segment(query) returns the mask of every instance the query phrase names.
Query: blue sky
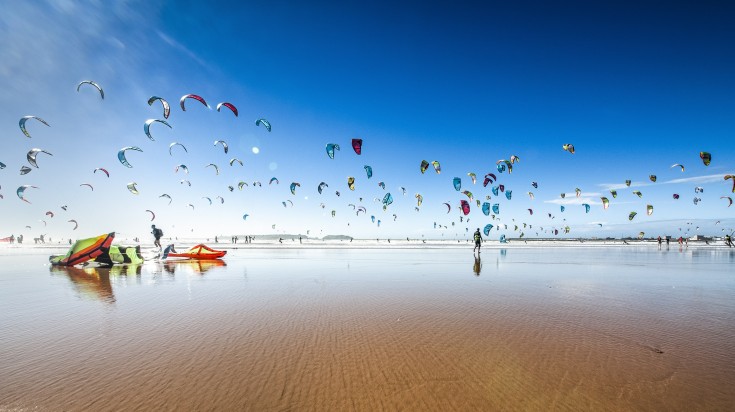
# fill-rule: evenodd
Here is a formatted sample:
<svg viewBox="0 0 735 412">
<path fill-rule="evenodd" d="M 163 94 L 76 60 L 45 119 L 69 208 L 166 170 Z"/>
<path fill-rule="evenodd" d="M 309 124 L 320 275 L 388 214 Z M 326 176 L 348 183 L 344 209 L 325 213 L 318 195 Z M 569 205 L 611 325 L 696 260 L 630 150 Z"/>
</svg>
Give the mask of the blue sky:
<svg viewBox="0 0 735 412">
<path fill-rule="evenodd" d="M 720 196 L 735 196 L 723 176 L 735 173 L 735 51 L 732 47 L 735 6 L 716 2 L 696 4 L 549 2 L 407 3 L 250 2 L 242 4 L 185 2 L 54 2 L 16 3 L 0 16 L 0 99 L 1 161 L 8 166 L 0 172 L 0 237 L 18 233 L 76 238 L 115 230 L 123 237 L 147 237 L 151 209 L 168 236 L 289 233 L 346 234 L 364 238 L 393 237 L 461 238 L 488 223 L 502 227 L 489 237 L 518 236 L 526 222 L 525 237 L 549 237 L 552 230 L 570 226 L 569 236 L 651 236 L 686 233 L 717 234 L 735 227 L 735 210 Z M 501 205 L 496 219 L 484 216 L 473 200 L 471 214 L 460 222 L 458 204 L 467 197 L 453 189 L 454 176 L 478 199 Z M 146 119 L 162 119 L 161 105 L 145 103 L 154 94 L 171 103 L 170 129 L 154 123 L 151 142 L 142 131 Z M 511 201 L 481 186 L 482 176 L 491 171 L 513 195 Z M 54 156 L 38 155 L 39 168 L 24 176 L 18 174 L 31 147 L 47 150 Z M 17 120 L 26 115 L 40 116 L 52 127 L 29 121 L 30 140 L 20 132 Z M 512 174 L 496 172 L 496 160 L 520 156 Z M 128 155 L 132 168 L 121 166 L 115 155 L 125 145 L 143 149 Z M 205 98 L 210 108 L 189 99 L 186 112 L 179 109 L 179 97 L 192 92 Z M 441 162 L 442 174 L 418 171 L 422 159 Z M 75 88 L 81 80 L 95 80 L 106 90 L 103 101 L 92 87 Z M 25 184 L 39 187 L 25 192 L 30 204 L 19 201 L 14 190 Z M 224 100 L 236 105 L 241 115 L 213 109 Z M 355 136 L 364 139 L 363 155 L 355 155 L 349 144 Z M 628 179 L 634 182 L 613 200 L 608 191 Z M 396 200 L 384 212 L 377 201 L 388 191 Z M 267 118 L 273 126 L 272 133 L 254 125 L 257 118 Z M 334 160 L 326 157 L 326 143 L 340 144 Z M 712 165 L 704 167 L 698 152 L 712 152 Z M 189 152 L 167 150 L 173 141 L 184 143 Z M 228 154 L 212 143 L 220 138 L 230 145 Z M 92 172 L 97 166 L 110 170 L 110 179 Z M 190 174 L 173 173 L 178 164 L 187 164 Z M 347 189 L 347 176 L 356 177 L 356 191 Z M 330 186 L 321 196 L 315 190 L 321 180 Z M 133 195 L 125 187 L 135 181 L 141 194 Z M 564 143 L 575 144 L 575 155 L 561 150 Z M 610 209 L 602 210 L 600 196 L 610 198 Z M 368 180 L 362 166 L 371 165 L 375 175 Z M 294 196 L 288 191 L 291 182 L 301 183 Z M 466 173 L 476 172 L 479 182 L 473 185 Z M 357 217 L 350 204 L 367 208 Z M 417 213 L 415 193 L 425 200 Z M 654 214 L 646 217 L 647 204 L 654 205 Z M 227 165 L 234 156 L 245 164 Z M 274 175 L 281 184 L 267 185 Z M 170 194 L 171 204 L 159 195 Z M 639 214 L 628 222 L 631 210 Z"/>
</svg>

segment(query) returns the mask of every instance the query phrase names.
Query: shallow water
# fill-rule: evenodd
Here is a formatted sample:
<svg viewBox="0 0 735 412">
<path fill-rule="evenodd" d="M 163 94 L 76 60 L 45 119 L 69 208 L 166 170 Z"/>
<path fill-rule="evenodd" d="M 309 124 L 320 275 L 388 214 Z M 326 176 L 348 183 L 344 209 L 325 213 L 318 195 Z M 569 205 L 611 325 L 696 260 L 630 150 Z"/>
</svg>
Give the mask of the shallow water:
<svg viewBox="0 0 735 412">
<path fill-rule="evenodd" d="M 735 395 L 735 253 L 726 249 L 591 248 L 587 247 L 487 249 L 477 262 L 470 249 L 288 249 L 231 250 L 223 262 L 154 263 L 109 269 L 49 269 L 44 253 L 3 255 L 0 273 L 0 410 L 530 410 L 564 409 L 607 410 L 731 410 Z"/>
</svg>

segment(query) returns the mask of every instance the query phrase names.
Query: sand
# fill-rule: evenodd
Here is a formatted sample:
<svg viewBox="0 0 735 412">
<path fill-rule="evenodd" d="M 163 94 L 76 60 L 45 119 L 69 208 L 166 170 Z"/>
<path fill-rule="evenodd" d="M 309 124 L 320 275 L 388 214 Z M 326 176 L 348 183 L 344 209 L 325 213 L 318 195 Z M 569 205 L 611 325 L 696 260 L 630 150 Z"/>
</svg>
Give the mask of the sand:
<svg viewBox="0 0 735 412">
<path fill-rule="evenodd" d="M 468 247 L 378 249 L 271 247 L 232 249 L 224 262 L 214 264 L 185 262 L 99 269 L 49 270 L 42 248 L 5 254 L 0 272 L 0 410 L 569 410 L 729 410 L 735 402 L 735 282 L 733 249 L 694 247 L 659 251 L 656 246 L 618 247 L 517 247 L 484 250 L 478 262 Z"/>
</svg>

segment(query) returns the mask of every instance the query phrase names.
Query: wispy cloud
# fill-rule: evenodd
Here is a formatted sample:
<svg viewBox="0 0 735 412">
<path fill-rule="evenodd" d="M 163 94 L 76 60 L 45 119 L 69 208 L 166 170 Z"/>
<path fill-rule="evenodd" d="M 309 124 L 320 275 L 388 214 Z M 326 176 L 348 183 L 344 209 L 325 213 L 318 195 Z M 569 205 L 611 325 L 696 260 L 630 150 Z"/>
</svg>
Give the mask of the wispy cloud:
<svg viewBox="0 0 735 412">
<path fill-rule="evenodd" d="M 174 39 L 164 33 L 160 31 L 156 31 L 159 37 L 167 44 L 173 48 L 181 52 L 194 61 L 206 69 L 210 69 L 210 66 L 202 59 L 196 54 L 180 43 Z"/>
<path fill-rule="evenodd" d="M 603 183 L 596 185 L 606 191 L 615 190 L 619 190 L 628 188 L 632 188 L 650 186 L 658 184 L 685 184 L 687 183 L 700 184 L 717 182 L 723 180 L 725 174 L 710 174 L 712 175 L 695 176 L 684 178 L 673 179 L 659 182 L 658 183 L 644 182 L 632 182 L 630 187 L 623 183 Z"/>
<path fill-rule="evenodd" d="M 586 196 L 582 196 L 578 198 L 573 196 L 571 198 L 569 197 L 550 200 L 545 200 L 544 203 L 548 203 L 560 205 L 578 205 L 587 204 L 594 205 L 601 204 L 600 198 L 594 198 Z"/>
<path fill-rule="evenodd" d="M 669 184 L 692 183 L 709 183 L 721 181 L 723 180 L 724 176 L 723 174 L 718 174 L 714 175 L 709 175 L 690 177 L 686 178 L 674 179 L 662 182 L 662 184 Z"/>
</svg>

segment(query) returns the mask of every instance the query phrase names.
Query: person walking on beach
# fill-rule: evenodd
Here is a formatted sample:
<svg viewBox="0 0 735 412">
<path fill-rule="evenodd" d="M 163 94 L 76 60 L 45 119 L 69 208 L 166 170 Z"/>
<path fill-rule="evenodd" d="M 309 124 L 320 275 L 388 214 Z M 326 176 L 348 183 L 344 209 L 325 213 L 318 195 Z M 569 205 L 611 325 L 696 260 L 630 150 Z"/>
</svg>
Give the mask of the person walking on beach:
<svg viewBox="0 0 735 412">
<path fill-rule="evenodd" d="M 150 227 L 152 228 L 152 232 L 151 232 L 154 237 L 154 246 L 158 247 L 160 250 L 161 246 L 160 239 L 163 235 L 163 233 L 161 229 L 155 227 L 157 226 L 153 225 Z"/>
<path fill-rule="evenodd" d="M 657 241 L 658 241 L 658 245 L 659 249 L 661 249 L 662 243 L 662 239 L 659 235 Z"/>
<path fill-rule="evenodd" d="M 481 246 L 482 238 L 479 227 L 478 227 L 473 236 L 475 243 L 475 245 L 473 249 L 473 253 L 476 249 L 477 250 L 479 254 Z"/>
<path fill-rule="evenodd" d="M 733 247 L 732 239 L 730 235 L 726 235 L 725 238 L 725 244 L 729 247 Z"/>
</svg>

